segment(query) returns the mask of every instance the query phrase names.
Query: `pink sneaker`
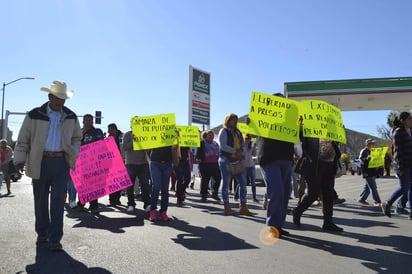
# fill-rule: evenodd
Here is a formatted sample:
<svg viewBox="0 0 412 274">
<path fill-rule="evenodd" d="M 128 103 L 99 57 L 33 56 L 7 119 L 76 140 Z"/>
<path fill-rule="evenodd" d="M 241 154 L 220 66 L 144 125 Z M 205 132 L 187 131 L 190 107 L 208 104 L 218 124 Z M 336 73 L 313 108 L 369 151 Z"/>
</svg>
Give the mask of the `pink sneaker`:
<svg viewBox="0 0 412 274">
<path fill-rule="evenodd" d="M 149 220 L 154 222 L 155 220 L 156 222 L 157 216 L 157 211 L 155 210 L 151 210 L 150 213 Z"/>
<path fill-rule="evenodd" d="M 169 221 L 169 218 L 167 214 L 165 214 L 167 213 L 163 211 L 161 212 L 160 213 L 160 218 L 161 220 L 167 222 L 165 221 Z"/>
</svg>

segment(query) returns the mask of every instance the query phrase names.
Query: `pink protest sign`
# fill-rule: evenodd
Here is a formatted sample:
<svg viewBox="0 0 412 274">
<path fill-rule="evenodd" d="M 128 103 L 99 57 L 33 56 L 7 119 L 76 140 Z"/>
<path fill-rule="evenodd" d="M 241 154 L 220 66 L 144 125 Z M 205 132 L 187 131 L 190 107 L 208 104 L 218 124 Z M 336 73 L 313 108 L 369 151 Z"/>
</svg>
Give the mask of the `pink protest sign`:
<svg viewBox="0 0 412 274">
<path fill-rule="evenodd" d="M 109 137 L 89 144 L 82 145 L 76 163 L 76 170 L 70 170 L 70 174 L 76 189 L 79 195 L 80 202 L 84 204 L 85 203 L 107 195 L 114 192 L 124 189 L 132 185 L 120 153 L 113 137 Z"/>
</svg>

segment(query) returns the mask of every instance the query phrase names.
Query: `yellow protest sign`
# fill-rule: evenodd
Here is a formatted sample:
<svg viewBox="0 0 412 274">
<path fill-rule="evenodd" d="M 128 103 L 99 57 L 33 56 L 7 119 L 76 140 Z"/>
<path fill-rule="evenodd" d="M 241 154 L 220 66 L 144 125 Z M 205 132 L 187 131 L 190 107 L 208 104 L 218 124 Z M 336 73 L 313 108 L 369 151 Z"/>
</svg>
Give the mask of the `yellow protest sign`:
<svg viewBox="0 0 412 274">
<path fill-rule="evenodd" d="M 247 124 L 242 122 L 238 122 L 237 124 L 237 128 L 239 129 L 242 134 L 242 136 L 245 136 L 248 132 L 249 134 L 249 128 Z"/>
<path fill-rule="evenodd" d="M 149 149 L 174 145 L 178 143 L 177 136 L 177 131 L 175 121 L 175 113 L 169 114 L 162 114 L 150 116 L 137 116 L 132 118 L 131 122 L 133 137 L 133 149 L 138 150 Z"/>
<path fill-rule="evenodd" d="M 299 138 L 299 126 L 298 121 L 299 117 L 298 110 L 298 102 L 278 96 L 253 91 L 251 98 L 250 109 L 248 115 L 250 122 L 248 126 L 250 134 L 288 142 L 297 143 Z"/>
<path fill-rule="evenodd" d="M 249 126 L 247 124 L 242 122 L 238 122 L 237 124 L 237 128 L 241 131 L 243 137 L 247 136 L 245 135 L 247 134 L 251 134 L 249 128 Z M 256 137 L 252 137 L 251 141 L 252 140 L 253 142 L 256 138 Z M 251 135 L 253 136 L 253 134 Z"/>
<path fill-rule="evenodd" d="M 324 101 L 318 100 L 304 100 L 299 102 L 300 104 L 300 114 L 303 119 L 303 124 L 302 128 L 303 132 L 303 136 L 307 137 L 320 138 L 336 141 L 341 143 L 346 144 L 346 135 L 341 116 L 341 112 L 339 108 L 335 107 L 335 106 Z"/>
<path fill-rule="evenodd" d="M 380 147 L 378 148 L 372 148 L 371 150 L 370 157 L 371 157 L 369 162 L 368 164 L 368 168 L 372 168 L 384 166 L 384 159 L 388 149 L 388 147 Z"/>
<path fill-rule="evenodd" d="M 198 127 L 196 126 L 176 126 L 177 129 L 179 133 L 179 145 L 182 147 L 200 147 L 200 132 Z"/>
</svg>

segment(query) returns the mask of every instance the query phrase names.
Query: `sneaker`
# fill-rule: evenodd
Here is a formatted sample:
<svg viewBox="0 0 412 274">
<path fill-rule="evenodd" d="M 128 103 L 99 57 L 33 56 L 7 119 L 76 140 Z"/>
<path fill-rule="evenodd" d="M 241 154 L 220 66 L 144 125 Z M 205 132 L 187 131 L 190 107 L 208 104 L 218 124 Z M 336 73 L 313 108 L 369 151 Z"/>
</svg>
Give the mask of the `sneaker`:
<svg viewBox="0 0 412 274">
<path fill-rule="evenodd" d="M 50 243 L 49 246 L 50 251 L 57 252 L 62 250 L 63 248 L 61 244 L 59 243 Z"/>
<path fill-rule="evenodd" d="M 376 202 L 375 201 L 374 206 L 379 207 L 381 206 L 381 202 Z"/>
<path fill-rule="evenodd" d="M 323 224 L 322 229 L 327 231 L 336 232 L 343 232 L 343 228 L 339 227 L 332 222 L 327 222 Z"/>
<path fill-rule="evenodd" d="M 170 220 L 169 219 L 169 218 L 165 211 L 161 211 L 163 212 L 160 212 L 160 219 L 165 222 Z"/>
<path fill-rule="evenodd" d="M 369 205 L 369 203 L 364 200 L 358 200 L 358 202 L 365 205 Z"/>
<path fill-rule="evenodd" d="M 128 212 L 133 212 L 135 208 L 134 206 L 128 206 L 127 211 Z"/>
<path fill-rule="evenodd" d="M 408 212 L 405 208 L 397 207 L 395 209 L 395 213 L 398 214 L 408 214 Z"/>
<path fill-rule="evenodd" d="M 69 203 L 69 207 L 72 209 L 76 207 L 77 207 L 77 205 L 76 201 L 70 201 Z"/>
<path fill-rule="evenodd" d="M 150 210 L 150 214 L 149 219 L 150 221 L 155 222 L 157 219 L 157 211 L 155 210 Z"/>
<path fill-rule="evenodd" d="M 385 202 L 383 202 L 382 204 L 381 202 L 381 207 L 383 214 L 390 218 L 391 216 L 391 205 L 389 203 Z"/>
<path fill-rule="evenodd" d="M 318 200 L 315 200 L 312 204 L 312 206 L 320 206 L 321 204 L 322 203 Z"/>
<path fill-rule="evenodd" d="M 147 204 L 144 208 L 144 212 L 150 212 L 151 208 L 151 207 L 150 203 L 148 206 Z"/>
</svg>

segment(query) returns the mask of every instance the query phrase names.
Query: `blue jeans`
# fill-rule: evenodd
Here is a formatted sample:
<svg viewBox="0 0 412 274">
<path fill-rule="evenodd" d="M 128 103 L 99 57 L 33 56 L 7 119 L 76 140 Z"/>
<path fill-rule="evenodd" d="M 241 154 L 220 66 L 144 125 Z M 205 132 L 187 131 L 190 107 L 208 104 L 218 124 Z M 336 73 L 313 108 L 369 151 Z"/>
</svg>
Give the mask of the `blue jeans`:
<svg viewBox="0 0 412 274">
<path fill-rule="evenodd" d="M 156 210 L 158 202 L 159 197 L 159 193 L 161 190 L 161 203 L 160 212 L 166 212 L 168 208 L 169 198 L 169 188 L 168 190 L 171 175 L 172 171 L 172 163 L 168 162 L 160 163 L 162 162 L 150 161 L 150 167 L 152 183 L 151 204 L 151 210 Z"/>
<path fill-rule="evenodd" d="M 126 164 L 126 168 L 133 185 L 127 188 L 128 206 L 131 206 L 135 207 L 136 205 L 134 194 L 134 189 L 136 178 L 138 178 L 141 189 L 143 203 L 144 203 L 143 207 L 144 209 L 151 204 L 150 195 L 151 190 L 150 187 L 150 173 L 149 164 Z"/>
<path fill-rule="evenodd" d="M 409 190 L 407 195 L 403 194 L 399 199 L 396 206 L 398 208 L 406 208 L 406 205 L 408 201 L 408 196 L 410 191 L 411 193 L 411 189 Z M 409 204 L 409 207 L 412 208 L 411 204 Z M 412 189 L 412 186 L 411 187 Z"/>
<path fill-rule="evenodd" d="M 394 191 L 388 200 L 388 204 L 392 205 L 400 196 L 404 195 L 408 195 L 408 199 L 411 206 L 412 196 L 412 191 L 409 191 L 411 187 L 412 180 L 411 176 L 412 176 L 411 168 L 405 168 L 402 176 L 398 175 L 400 186 L 397 190 Z"/>
<path fill-rule="evenodd" d="M 253 165 L 253 167 L 247 167 L 245 168 L 246 176 L 246 186 L 249 179 L 250 182 L 251 184 L 252 195 L 254 200 L 256 200 L 257 199 L 256 194 L 256 169 Z M 240 186 L 241 185 L 237 184 L 235 193 L 235 197 L 239 197 L 239 192 Z"/>
<path fill-rule="evenodd" d="M 268 198 L 267 212 L 266 225 L 271 226 L 278 228 L 282 228 L 284 225 L 287 213 L 288 204 L 290 196 L 291 190 L 291 183 L 292 161 L 286 160 L 276 160 L 265 165 L 261 166 L 261 170 L 263 178 L 265 182 L 267 190 L 267 200 Z"/>
<path fill-rule="evenodd" d="M 76 201 L 76 198 L 77 192 L 75 188 L 71 177 L 69 176 L 68 182 L 67 185 L 67 190 L 68 194 L 69 202 L 74 201 Z"/>
<path fill-rule="evenodd" d="M 372 194 L 372 196 L 375 202 L 381 203 L 381 200 L 377 190 L 376 178 L 374 176 L 370 177 L 365 177 L 366 183 L 364 186 L 363 190 L 360 195 L 360 200 L 365 201 L 368 197 L 371 192 Z"/>
<path fill-rule="evenodd" d="M 32 181 L 34 198 L 35 220 L 35 230 L 39 236 L 48 237 L 49 241 L 53 243 L 59 243 L 63 235 L 64 200 L 67 189 L 67 183 L 69 179 L 69 167 L 64 157 L 60 157 L 58 158 L 43 158 L 41 165 L 40 179 L 33 179 Z M 50 194 L 50 213 L 49 210 L 49 192 Z"/>
<path fill-rule="evenodd" d="M 237 180 L 240 190 L 240 203 L 242 204 L 246 204 L 246 171 L 234 176 L 231 173 L 229 166 L 230 162 L 225 158 L 220 157 L 218 161 L 222 177 L 222 197 L 224 204 L 229 204 L 229 185 L 233 176 Z"/>
</svg>

